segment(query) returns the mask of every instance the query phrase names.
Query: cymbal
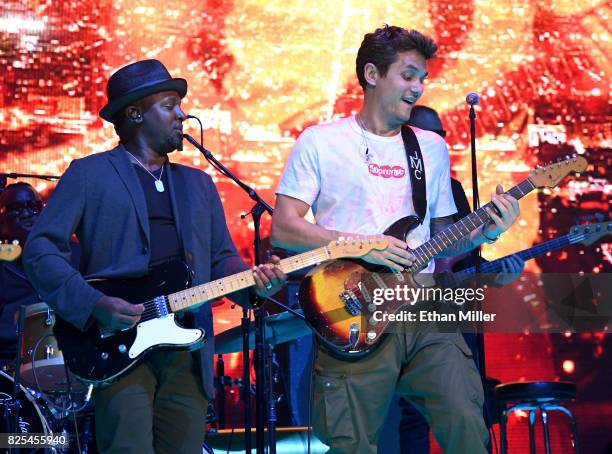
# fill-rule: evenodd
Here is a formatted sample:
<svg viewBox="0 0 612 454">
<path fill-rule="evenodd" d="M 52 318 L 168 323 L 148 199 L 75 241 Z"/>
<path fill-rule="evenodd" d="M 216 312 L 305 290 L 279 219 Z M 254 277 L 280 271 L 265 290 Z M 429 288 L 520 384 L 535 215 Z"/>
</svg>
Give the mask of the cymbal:
<svg viewBox="0 0 612 454">
<path fill-rule="evenodd" d="M 277 345 L 297 339 L 312 333 L 305 321 L 288 312 L 271 315 L 265 317 L 266 325 L 265 341 L 272 345 Z M 238 326 L 215 335 L 215 354 L 226 354 L 239 352 L 243 352 L 242 333 L 242 327 Z M 251 326 L 249 337 L 249 349 L 254 349 L 254 326 Z M 301 314 L 301 310 L 295 311 Z"/>
</svg>

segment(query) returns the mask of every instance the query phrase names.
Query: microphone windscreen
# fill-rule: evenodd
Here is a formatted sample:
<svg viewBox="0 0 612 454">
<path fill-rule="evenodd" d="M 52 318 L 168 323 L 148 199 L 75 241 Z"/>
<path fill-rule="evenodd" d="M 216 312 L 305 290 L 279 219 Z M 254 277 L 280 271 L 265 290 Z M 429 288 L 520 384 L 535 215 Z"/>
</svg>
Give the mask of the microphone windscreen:
<svg viewBox="0 0 612 454">
<path fill-rule="evenodd" d="M 466 101 L 468 105 L 472 106 L 478 104 L 480 97 L 477 92 L 470 92 L 466 97 Z"/>
</svg>

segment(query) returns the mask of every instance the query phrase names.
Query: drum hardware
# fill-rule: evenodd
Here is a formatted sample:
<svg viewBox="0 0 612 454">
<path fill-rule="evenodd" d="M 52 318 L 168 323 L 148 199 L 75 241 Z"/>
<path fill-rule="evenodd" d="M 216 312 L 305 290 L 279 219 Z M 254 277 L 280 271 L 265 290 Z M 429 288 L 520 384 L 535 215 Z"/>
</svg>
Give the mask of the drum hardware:
<svg viewBox="0 0 612 454">
<path fill-rule="evenodd" d="M 54 323 L 53 315 L 50 307 L 47 307 L 47 317 L 45 321 L 45 324 L 52 327 Z"/>
<path fill-rule="evenodd" d="M 19 351 L 21 363 L 19 367 L 23 381 L 29 386 L 44 392 L 67 392 L 69 378 L 65 364 L 64 358 L 53 332 L 56 318 L 55 311 L 43 302 L 27 306 L 23 328 L 19 328 L 23 338 L 23 344 Z M 79 391 L 85 390 L 83 385 L 73 380 L 74 387 Z"/>
<path fill-rule="evenodd" d="M 47 339 L 54 336 L 51 334 L 47 334 L 40 338 L 39 338 L 33 348 L 34 349 L 28 349 L 28 353 L 31 351 L 30 355 L 32 362 L 32 375 L 34 379 L 35 389 L 42 390 L 37 376 L 36 365 L 36 354 L 42 342 Z M 47 361 L 52 359 L 54 355 L 55 350 L 52 344 L 46 343 L 44 349 L 44 353 L 45 357 L 43 361 Z"/>
<path fill-rule="evenodd" d="M 78 428 L 77 414 L 86 409 L 91 399 L 93 387 L 77 389 L 73 393 L 73 383 L 55 342 L 51 329 L 54 324 L 54 311 L 45 304 L 40 304 L 20 307 L 18 321 L 17 352 L 13 379 L 6 371 L 0 371 L 0 433 L 30 433 L 59 434 L 67 436 L 72 440 L 69 448 L 56 448 L 49 451 L 55 453 L 78 452 L 82 454 L 89 452 L 89 445 L 93 445 L 94 435 L 91 428 L 92 413 L 86 412 L 78 416 L 82 423 L 82 431 Z M 48 376 L 44 376 L 41 383 L 39 370 L 45 371 L 45 366 L 51 366 L 55 375 L 59 375 L 60 367 L 65 381 L 63 387 L 49 386 Z M 34 340 L 36 333 L 32 327 L 36 315 L 41 323 L 35 326 L 44 326 L 48 332 Z M 28 388 L 21 378 L 21 371 L 32 374 L 28 377 L 36 389 Z M 49 387 L 49 394 L 43 392 Z M 43 362 L 41 367 L 37 362 Z M 78 396 L 83 399 L 74 399 Z"/>
<path fill-rule="evenodd" d="M 6 432 L 11 432 L 16 433 L 19 426 L 19 422 L 21 421 L 20 415 L 21 403 L 19 398 L 20 392 L 20 388 L 23 388 L 20 383 L 20 369 L 21 363 L 20 358 L 20 354 L 23 344 L 23 331 L 25 323 L 25 306 L 21 305 L 19 308 L 18 327 L 18 348 L 17 352 L 15 376 L 13 383 L 12 402 L 14 406 L 12 425 L 9 425 L 9 430 Z M 6 407 L 10 409 L 10 405 Z"/>
<path fill-rule="evenodd" d="M 46 406 L 33 392 L 20 384 L 16 393 L 14 390 L 15 379 L 4 372 L 0 372 L 0 433 L 38 433 L 51 434 L 53 433 L 48 422 L 49 417 Z"/>
<path fill-rule="evenodd" d="M 310 329 L 303 318 L 301 310 L 292 310 L 291 312 L 287 311 L 265 317 L 266 330 L 265 331 L 265 341 L 270 345 L 274 346 L 303 337 L 312 333 Z M 215 335 L 215 354 L 221 354 L 235 353 L 242 351 L 242 336 L 241 327 L 239 326 L 222 332 Z M 251 350 L 254 346 L 254 333 L 251 332 L 249 340 Z"/>
</svg>

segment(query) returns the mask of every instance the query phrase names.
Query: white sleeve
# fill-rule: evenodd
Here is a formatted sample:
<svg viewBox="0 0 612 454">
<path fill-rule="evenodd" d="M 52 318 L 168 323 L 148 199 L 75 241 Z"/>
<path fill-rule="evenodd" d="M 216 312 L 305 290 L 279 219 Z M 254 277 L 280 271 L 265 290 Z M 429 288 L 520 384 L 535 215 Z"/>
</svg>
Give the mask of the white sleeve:
<svg viewBox="0 0 612 454">
<path fill-rule="evenodd" d="M 320 181 L 319 162 L 318 158 L 314 132 L 308 127 L 298 138 L 292 149 L 282 176 L 276 191 L 276 194 L 284 195 L 298 199 L 312 206 L 318 196 L 320 189 Z"/>
<path fill-rule="evenodd" d="M 444 149 L 440 151 L 440 162 L 439 185 L 438 190 L 430 204 L 431 214 L 431 219 L 448 216 L 455 214 L 457 211 L 452 192 L 450 173 L 450 156 L 445 142 L 441 140 L 440 147 Z"/>
</svg>

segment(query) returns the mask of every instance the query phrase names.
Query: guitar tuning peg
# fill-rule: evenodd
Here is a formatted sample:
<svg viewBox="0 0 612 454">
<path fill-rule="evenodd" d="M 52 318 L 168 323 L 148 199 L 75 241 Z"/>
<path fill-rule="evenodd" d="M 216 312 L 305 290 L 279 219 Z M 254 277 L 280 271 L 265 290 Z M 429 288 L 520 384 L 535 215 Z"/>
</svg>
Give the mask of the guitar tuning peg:
<svg viewBox="0 0 612 454">
<path fill-rule="evenodd" d="M 575 159 L 577 156 L 576 152 L 575 154 L 574 152 L 572 155 L 572 159 L 573 157 Z"/>
<path fill-rule="evenodd" d="M 569 155 L 566 155 L 565 158 L 566 162 L 567 161 L 570 159 Z"/>
<path fill-rule="evenodd" d="M 603 222 L 604 218 L 604 217 L 603 213 L 599 212 L 598 212 L 594 214 L 595 218 L 598 222 Z"/>
</svg>

